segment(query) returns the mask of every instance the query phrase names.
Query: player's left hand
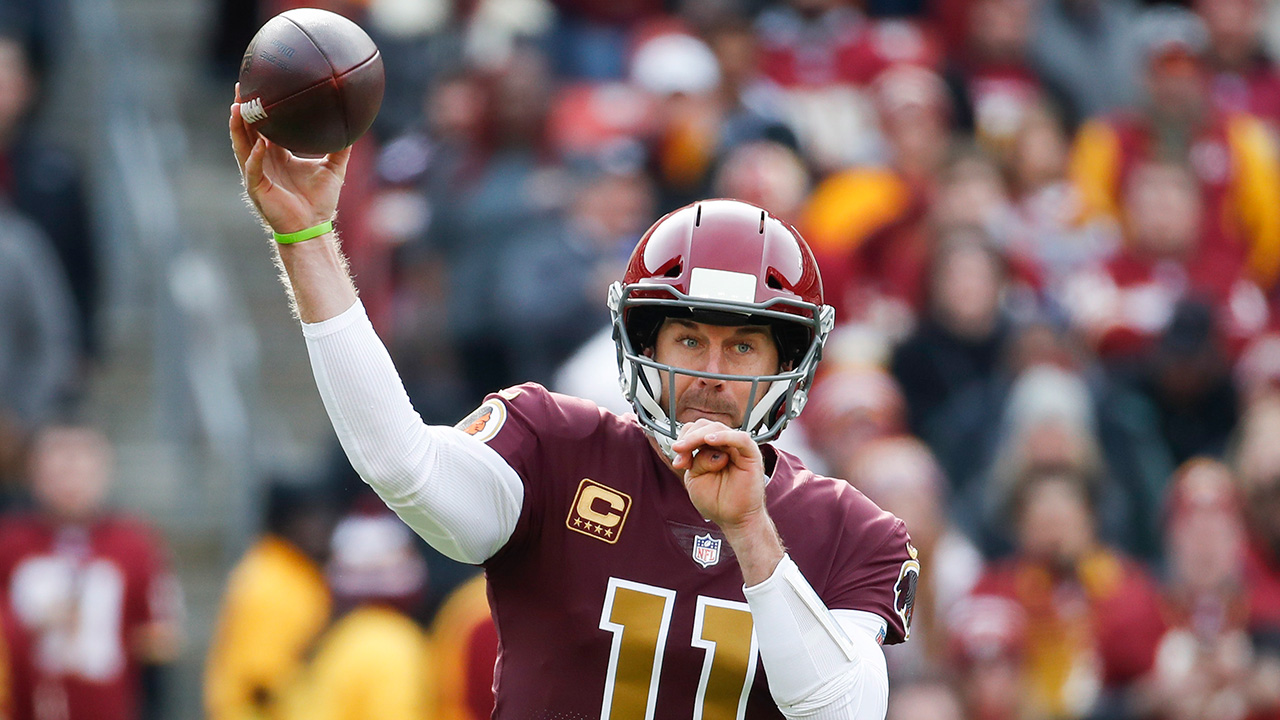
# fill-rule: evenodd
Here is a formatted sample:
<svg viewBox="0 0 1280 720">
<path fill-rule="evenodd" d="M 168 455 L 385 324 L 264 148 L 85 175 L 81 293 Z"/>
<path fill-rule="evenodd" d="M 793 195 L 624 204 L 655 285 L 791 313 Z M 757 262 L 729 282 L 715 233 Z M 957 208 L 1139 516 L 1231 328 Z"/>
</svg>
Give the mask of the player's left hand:
<svg viewBox="0 0 1280 720">
<path fill-rule="evenodd" d="M 678 472 L 683 471 L 684 484 L 695 507 L 707 518 L 726 531 L 742 527 L 753 521 L 766 517 L 764 489 L 764 463 L 760 448 L 747 432 L 730 428 L 722 423 L 699 419 L 683 427 L 679 438 L 671 446 L 676 455 L 672 465 Z"/>
</svg>

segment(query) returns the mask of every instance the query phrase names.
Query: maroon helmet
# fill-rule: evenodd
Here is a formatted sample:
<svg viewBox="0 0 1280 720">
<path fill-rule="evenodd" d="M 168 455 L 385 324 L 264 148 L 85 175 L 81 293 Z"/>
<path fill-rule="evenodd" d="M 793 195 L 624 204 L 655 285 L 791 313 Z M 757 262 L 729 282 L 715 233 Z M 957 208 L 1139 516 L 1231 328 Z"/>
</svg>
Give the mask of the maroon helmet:
<svg viewBox="0 0 1280 720">
<path fill-rule="evenodd" d="M 742 428 L 758 442 L 771 440 L 802 410 L 825 340 L 834 323 L 834 309 L 824 304 L 819 269 L 810 248 L 795 229 L 758 206 L 729 198 L 695 202 L 660 218 L 644 235 L 632 255 L 623 280 L 610 288 L 609 299 L 623 392 L 641 420 L 665 446 L 677 437 L 680 425 L 662 409 L 658 399 L 663 390 L 662 375 L 667 374 L 668 407 L 674 407 L 675 374 L 682 374 L 709 379 L 753 383 Z M 771 328 L 783 367 L 776 374 L 764 376 L 725 375 L 683 369 L 658 362 L 643 353 L 652 346 L 664 318 L 679 317 L 720 325 L 765 325 Z"/>
</svg>

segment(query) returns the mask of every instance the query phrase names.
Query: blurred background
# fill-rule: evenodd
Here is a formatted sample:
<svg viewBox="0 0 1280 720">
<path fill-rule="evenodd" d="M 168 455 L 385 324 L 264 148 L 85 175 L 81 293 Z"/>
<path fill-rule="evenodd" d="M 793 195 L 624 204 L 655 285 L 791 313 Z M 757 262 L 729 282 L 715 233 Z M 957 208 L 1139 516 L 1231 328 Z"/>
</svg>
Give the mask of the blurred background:
<svg viewBox="0 0 1280 720">
<path fill-rule="evenodd" d="M 759 203 L 798 227 L 816 252 L 837 323 L 806 412 L 780 443 L 906 520 L 923 563 L 911 643 L 888 648 L 892 719 L 1150 718 L 1232 720 L 1280 718 L 1280 69 L 1280 2 L 1270 0 L 382 0 L 310 2 L 356 19 L 376 40 L 386 61 L 387 93 L 377 124 L 354 150 L 338 224 L 364 301 L 424 420 L 453 425 L 489 392 L 530 379 L 624 412 L 603 296 L 644 229 L 662 214 L 700 197 L 731 196 Z M 0 719 L 488 717 L 495 638 L 476 569 L 445 561 L 389 517 L 346 464 L 327 422 L 262 229 L 244 203 L 225 127 L 241 53 L 263 20 L 296 4 L 279 0 L 0 0 L 0 605 Z"/>
</svg>

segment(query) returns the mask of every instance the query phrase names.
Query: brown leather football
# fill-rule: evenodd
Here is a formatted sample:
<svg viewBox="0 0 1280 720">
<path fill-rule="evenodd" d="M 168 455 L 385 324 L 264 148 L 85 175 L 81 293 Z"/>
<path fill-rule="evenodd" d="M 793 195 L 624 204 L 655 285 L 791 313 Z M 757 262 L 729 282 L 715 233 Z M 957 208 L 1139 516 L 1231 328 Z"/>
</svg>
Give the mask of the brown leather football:
<svg viewBox="0 0 1280 720">
<path fill-rule="evenodd" d="M 239 76 L 241 116 L 268 139 L 302 156 L 332 153 L 352 144 L 370 127 L 380 107 L 385 84 L 382 58 L 374 42 L 358 25 L 341 15 L 320 9 L 305 8 L 286 11 L 267 21 L 251 41 L 242 59 Z"/>
</svg>

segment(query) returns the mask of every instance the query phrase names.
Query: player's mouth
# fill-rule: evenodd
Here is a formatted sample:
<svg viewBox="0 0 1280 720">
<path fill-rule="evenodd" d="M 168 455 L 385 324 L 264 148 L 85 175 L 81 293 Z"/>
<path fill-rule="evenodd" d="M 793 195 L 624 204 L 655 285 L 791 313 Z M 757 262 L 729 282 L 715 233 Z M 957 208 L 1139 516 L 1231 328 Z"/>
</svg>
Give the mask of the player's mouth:
<svg viewBox="0 0 1280 720">
<path fill-rule="evenodd" d="M 682 422 L 688 423 L 700 419 L 705 419 L 720 422 L 730 427 L 736 427 L 738 424 L 736 414 L 729 412 L 699 408 L 686 408 L 684 413 L 680 413 L 688 419 L 682 419 Z"/>
</svg>

